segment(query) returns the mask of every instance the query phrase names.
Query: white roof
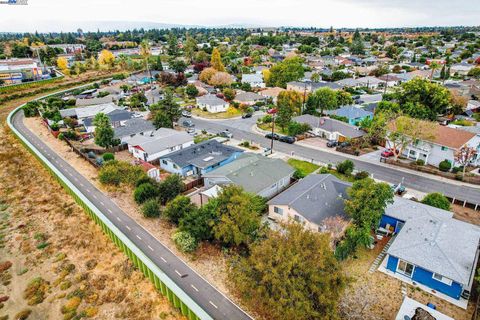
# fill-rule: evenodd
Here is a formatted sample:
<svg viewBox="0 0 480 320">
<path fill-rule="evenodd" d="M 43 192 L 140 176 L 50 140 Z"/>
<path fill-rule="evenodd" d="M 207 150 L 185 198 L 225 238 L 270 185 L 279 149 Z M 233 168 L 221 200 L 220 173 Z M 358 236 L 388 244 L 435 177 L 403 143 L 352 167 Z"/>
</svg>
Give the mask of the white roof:
<svg viewBox="0 0 480 320">
<path fill-rule="evenodd" d="M 413 201 L 400 197 L 395 197 L 393 203 L 388 205 L 385 210 L 385 214 L 396 219 L 400 220 L 405 222 L 409 220 L 426 217 L 435 218 L 444 218 L 446 219 L 454 217 L 452 212 L 433 207 L 422 203 Z"/>
<path fill-rule="evenodd" d="M 405 297 L 396 317 L 395 320 L 400 320 L 411 319 L 415 314 L 415 309 L 420 308 L 430 313 L 436 320 L 455 320 L 455 319 L 445 315 L 438 311 L 430 308 L 425 305 L 420 303 L 406 296 Z M 404 317 L 408 316 L 409 318 Z"/>
<path fill-rule="evenodd" d="M 169 148 L 189 142 L 193 142 L 193 137 L 184 131 L 178 131 L 173 129 L 167 128 L 159 128 L 150 134 L 144 135 L 137 135 L 128 140 L 127 143 L 131 146 L 138 146 L 147 153 L 151 155 Z"/>
<path fill-rule="evenodd" d="M 76 108 L 75 109 L 76 114 L 79 119 L 87 118 L 90 117 L 94 117 L 96 114 L 101 113 L 107 114 L 115 110 L 120 109 L 120 108 L 113 103 L 104 103 L 106 104 L 101 104 L 84 107 Z"/>
</svg>

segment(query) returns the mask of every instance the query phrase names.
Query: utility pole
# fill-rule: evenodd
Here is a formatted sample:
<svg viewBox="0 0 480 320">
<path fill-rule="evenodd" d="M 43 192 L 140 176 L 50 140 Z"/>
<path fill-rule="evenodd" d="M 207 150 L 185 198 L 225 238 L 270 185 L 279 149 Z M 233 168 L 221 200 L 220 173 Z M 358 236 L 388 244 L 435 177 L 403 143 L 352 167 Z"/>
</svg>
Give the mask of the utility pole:
<svg viewBox="0 0 480 320">
<path fill-rule="evenodd" d="M 277 109 L 273 108 L 267 111 L 267 113 L 271 115 L 272 115 L 272 123 L 271 140 L 271 149 L 270 153 L 271 155 L 273 154 L 274 138 L 275 119 L 275 116 L 277 112 Z"/>
<path fill-rule="evenodd" d="M 388 86 L 389 74 L 387 74 L 386 77 L 386 79 L 384 87 L 384 94 L 386 94 L 387 86 Z"/>
</svg>

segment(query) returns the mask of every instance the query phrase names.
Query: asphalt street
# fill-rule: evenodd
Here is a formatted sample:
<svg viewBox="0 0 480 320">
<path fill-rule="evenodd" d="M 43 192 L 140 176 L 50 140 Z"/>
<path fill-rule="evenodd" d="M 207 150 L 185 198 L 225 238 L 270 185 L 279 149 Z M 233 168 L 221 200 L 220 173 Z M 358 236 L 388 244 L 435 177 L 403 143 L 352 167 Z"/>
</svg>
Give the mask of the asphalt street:
<svg viewBox="0 0 480 320">
<path fill-rule="evenodd" d="M 357 160 L 335 153 L 310 148 L 294 144 L 290 145 L 282 142 L 274 141 L 274 150 L 291 155 L 296 155 L 304 158 L 322 162 L 335 164 L 348 159 L 354 161 L 356 170 L 361 170 L 368 171 L 375 178 L 391 183 L 397 184 L 403 181 L 404 186 L 426 193 L 435 192 L 440 192 L 449 197 L 475 204 L 480 204 L 480 188 L 470 186 L 465 184 L 459 185 L 453 182 L 443 180 L 439 180 L 422 175 L 399 170 L 394 167 L 388 167 L 372 162 L 368 162 Z M 233 133 L 234 139 L 240 140 L 244 139 L 258 143 L 263 147 L 270 147 L 271 140 L 251 130 L 258 116 L 247 119 L 236 119 L 209 121 L 196 118 L 192 120 L 195 125 L 197 132 L 201 130 L 207 130 L 208 132 L 217 133 L 226 129 Z"/>
<path fill-rule="evenodd" d="M 192 269 L 158 240 L 123 211 L 119 207 L 51 149 L 25 126 L 23 122 L 24 115 L 21 111 L 16 113 L 12 121 L 16 129 L 31 143 L 73 184 L 122 232 L 153 262 L 207 313 L 214 319 L 253 319 Z"/>
</svg>

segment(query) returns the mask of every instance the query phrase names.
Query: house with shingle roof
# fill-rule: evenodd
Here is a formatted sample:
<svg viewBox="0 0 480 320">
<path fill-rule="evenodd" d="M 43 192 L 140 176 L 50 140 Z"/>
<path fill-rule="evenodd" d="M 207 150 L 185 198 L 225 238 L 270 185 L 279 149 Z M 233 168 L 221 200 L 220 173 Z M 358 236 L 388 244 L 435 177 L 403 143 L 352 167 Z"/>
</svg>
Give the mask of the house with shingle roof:
<svg viewBox="0 0 480 320">
<path fill-rule="evenodd" d="M 298 116 L 293 119 L 293 121 L 310 125 L 312 133 L 317 136 L 331 140 L 342 142 L 348 139 L 354 139 L 362 137 L 366 133 L 357 127 L 344 122 L 326 117 L 319 117 L 311 115 L 305 114 L 304 115 Z"/>
<path fill-rule="evenodd" d="M 126 143 L 130 139 L 137 135 L 141 135 L 148 134 L 156 129 L 155 128 L 151 121 L 146 120 L 141 118 L 133 118 L 125 121 L 123 126 L 118 127 L 114 128 L 114 137 L 118 139 L 123 143 Z"/>
<path fill-rule="evenodd" d="M 207 111 L 211 113 L 213 113 L 226 112 L 229 106 L 229 103 L 213 94 L 209 94 L 196 98 L 197 105 L 199 108 L 203 108 Z"/>
<path fill-rule="evenodd" d="M 242 186 L 245 191 L 253 193 L 266 198 L 270 198 L 277 194 L 290 185 L 291 179 L 295 171 L 295 169 L 281 159 L 273 159 L 258 154 L 249 153 L 241 155 L 234 161 L 203 175 L 204 179 L 204 183 L 207 188 L 216 185 L 220 185 L 233 184 Z"/>
<path fill-rule="evenodd" d="M 471 161 L 471 165 L 476 166 L 480 165 L 480 137 L 474 133 L 441 125 L 436 125 L 433 134 L 434 139 L 426 140 L 418 140 L 404 148 L 402 155 L 407 158 L 414 161 L 423 160 L 425 164 L 429 164 L 437 167 L 441 161 L 446 160 L 452 163 L 452 167 L 457 165 L 454 158 L 455 153 L 461 148 L 466 145 L 477 150 L 477 153 Z M 393 148 L 393 143 L 387 139 L 386 144 L 386 148 Z"/>
<path fill-rule="evenodd" d="M 338 109 L 332 110 L 325 110 L 325 114 L 329 115 L 333 115 L 344 118 L 348 119 L 348 123 L 357 127 L 359 123 L 366 119 L 373 119 L 373 113 L 369 111 L 364 110 L 363 106 L 357 105 L 348 105 L 346 106 L 342 106 Z"/>
</svg>

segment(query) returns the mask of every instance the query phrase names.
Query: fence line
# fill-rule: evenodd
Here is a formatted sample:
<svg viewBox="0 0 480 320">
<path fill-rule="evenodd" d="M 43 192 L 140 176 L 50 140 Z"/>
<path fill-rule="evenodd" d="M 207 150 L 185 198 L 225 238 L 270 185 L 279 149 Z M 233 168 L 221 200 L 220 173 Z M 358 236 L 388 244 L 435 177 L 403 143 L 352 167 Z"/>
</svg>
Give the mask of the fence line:
<svg viewBox="0 0 480 320">
<path fill-rule="evenodd" d="M 207 319 L 210 320 L 214 319 L 194 301 L 169 277 L 154 263 L 124 234 L 89 200 L 85 197 L 81 191 L 74 185 L 46 158 L 15 128 L 12 122 L 13 116 L 22 109 L 25 104 L 17 108 L 8 115 L 7 122 L 12 131 L 29 152 L 31 152 L 49 172 L 66 190 L 87 213 L 102 229 L 111 239 L 129 258 L 134 264 L 155 286 L 175 307 L 179 309 L 184 316 L 191 320 Z M 48 95 L 37 99 L 42 99 L 51 95 Z M 73 89 L 69 89 L 64 91 L 65 93 Z"/>
</svg>

